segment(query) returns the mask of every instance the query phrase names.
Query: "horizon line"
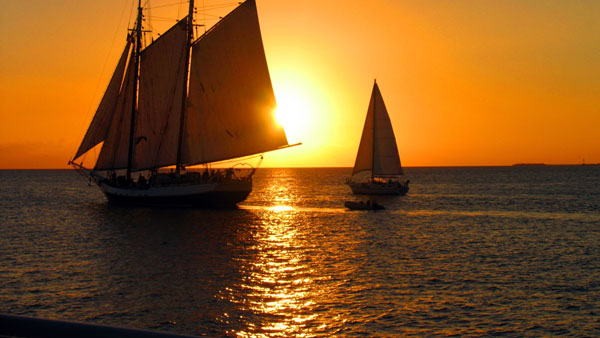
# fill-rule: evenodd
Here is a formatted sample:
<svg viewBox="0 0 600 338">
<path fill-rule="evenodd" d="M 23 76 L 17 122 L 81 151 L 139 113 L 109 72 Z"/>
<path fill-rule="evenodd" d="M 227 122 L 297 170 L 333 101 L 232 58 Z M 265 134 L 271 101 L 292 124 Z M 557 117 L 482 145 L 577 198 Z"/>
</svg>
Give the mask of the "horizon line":
<svg viewBox="0 0 600 338">
<path fill-rule="evenodd" d="M 536 163 L 514 163 L 516 164 L 504 165 L 421 165 L 401 166 L 404 168 L 466 168 L 470 167 L 474 168 L 479 167 L 519 167 L 524 166 L 524 167 L 547 166 L 598 166 L 600 163 L 564 163 L 558 164 Z M 279 166 L 267 166 L 256 168 L 257 169 L 352 169 L 354 166 L 291 166 L 287 167 Z M 0 168 L 0 170 L 77 170 L 74 168 Z"/>
</svg>

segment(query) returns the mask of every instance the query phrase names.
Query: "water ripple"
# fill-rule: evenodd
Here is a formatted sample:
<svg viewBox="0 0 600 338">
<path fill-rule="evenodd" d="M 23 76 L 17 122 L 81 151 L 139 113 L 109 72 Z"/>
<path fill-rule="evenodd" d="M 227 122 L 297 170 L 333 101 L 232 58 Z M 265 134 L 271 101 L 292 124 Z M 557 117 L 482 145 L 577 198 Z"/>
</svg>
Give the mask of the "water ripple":
<svg viewBox="0 0 600 338">
<path fill-rule="evenodd" d="M 348 169 L 272 169 L 258 171 L 251 196 L 238 210 L 207 210 L 124 208 L 109 207 L 99 191 L 82 183 L 72 171 L 44 171 L 0 172 L 2 191 L 0 242 L 0 295 L 2 312 L 202 335 L 251 337 L 400 336 L 516 336 L 599 336 L 600 272 L 600 200 L 600 174 L 594 168 L 548 168 L 537 172 L 530 168 L 407 168 L 412 184 L 409 196 L 379 199 L 387 208 L 377 212 L 354 212 L 343 209 L 343 201 L 361 197 L 352 195 L 342 181 Z"/>
</svg>

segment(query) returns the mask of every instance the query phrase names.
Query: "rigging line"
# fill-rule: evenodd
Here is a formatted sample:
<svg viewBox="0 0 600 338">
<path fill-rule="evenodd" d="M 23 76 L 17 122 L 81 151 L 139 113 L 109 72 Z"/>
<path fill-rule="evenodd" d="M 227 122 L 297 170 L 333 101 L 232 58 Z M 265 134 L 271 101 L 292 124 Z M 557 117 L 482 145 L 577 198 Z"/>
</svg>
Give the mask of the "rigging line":
<svg viewBox="0 0 600 338">
<path fill-rule="evenodd" d="M 156 6 L 152 7 L 147 7 L 146 10 L 149 13 L 145 17 L 156 21 L 171 22 L 177 22 L 181 19 L 176 19 L 169 17 L 159 16 L 155 16 L 151 14 L 151 9 L 159 8 L 165 6 Z M 207 8 L 208 10 L 215 9 L 219 9 L 233 6 L 238 3 L 233 3 L 226 5 L 216 5 L 211 6 L 203 7 L 202 13 L 204 17 L 208 16 L 210 17 L 219 19 L 223 17 L 222 15 L 211 14 L 207 13 Z M 150 29 L 154 29 L 152 25 L 149 21 L 148 25 Z M 171 6 L 178 5 L 176 4 L 171 4 Z M 178 18 L 181 16 L 178 12 Z"/>
<path fill-rule="evenodd" d="M 203 20 L 204 32 L 205 34 L 208 29 L 208 21 L 211 21 L 218 20 L 224 17 L 221 15 L 211 14 L 207 12 L 212 11 L 218 9 L 227 8 L 238 5 L 240 3 L 231 3 L 211 5 L 206 5 L 204 0 L 203 1 L 201 12 L 203 16 Z M 207 20 L 207 16 L 211 18 Z"/>
<path fill-rule="evenodd" d="M 206 8 L 211 9 L 218 9 L 235 6 L 240 4 L 237 2 L 233 2 L 231 3 L 219 4 L 203 6 Z"/>
<path fill-rule="evenodd" d="M 204 19 L 206 22 L 206 16 L 210 17 L 212 18 L 208 20 L 213 20 L 222 18 L 223 17 L 218 15 L 212 14 L 203 13 Z"/>
<path fill-rule="evenodd" d="M 151 32 L 155 30 L 152 24 L 153 19 L 152 12 L 152 7 L 150 3 L 150 0 L 147 0 L 146 5 L 142 6 L 146 9 L 147 15 L 143 16 L 142 21 L 143 24 L 144 20 L 147 24 L 146 30 L 142 25 L 144 47 L 148 47 L 148 43 L 146 41 L 147 36 L 146 31 L 150 31 L 150 38 L 151 42 L 153 41 L 153 37 Z"/>
<path fill-rule="evenodd" d="M 174 22 L 178 22 L 180 20 L 171 18 L 155 16 L 148 15 L 148 18 L 153 20 L 160 21 Z"/>
<path fill-rule="evenodd" d="M 203 38 L 210 32 L 215 29 L 223 22 L 228 18 L 230 18 L 233 12 L 242 6 L 245 2 L 243 3 L 235 9 L 227 14 L 223 17 L 219 17 L 220 19 L 212 26 L 207 30 L 206 30 L 204 34 L 196 38 L 192 44 L 193 44 Z"/>
<path fill-rule="evenodd" d="M 77 129 L 81 130 L 85 122 L 84 118 L 85 116 L 86 121 L 91 113 L 92 106 L 98 93 L 98 89 L 102 80 L 103 74 L 105 73 L 108 60 L 114 48 L 113 48 L 118 34 L 120 30 L 121 23 L 123 19 L 126 7 L 123 5 L 121 12 L 119 20 L 111 41 L 108 53 L 107 53 L 102 67 L 91 99 L 86 110 L 87 113 L 80 119 L 79 128 Z M 87 129 L 86 129 L 81 139 L 83 139 L 87 133 Z M 77 152 L 78 148 L 74 151 Z M 129 18 L 128 21 L 129 24 Z M 91 119 L 90 122 L 91 125 Z"/>
<path fill-rule="evenodd" d="M 183 3 L 184 5 L 184 0 L 182 0 L 176 5 L 178 5 L 177 14 L 178 19 L 180 16 L 181 18 L 181 10 Z"/>
<path fill-rule="evenodd" d="M 128 25 L 128 27 L 131 22 L 131 20 L 134 9 L 135 2 L 133 1 L 131 1 L 131 5 L 128 21 L 127 20 Z"/>
<path fill-rule="evenodd" d="M 244 157 L 240 157 L 238 158 L 212 162 L 200 163 L 192 165 L 186 166 L 187 167 L 191 167 L 201 165 L 207 165 L 224 164 L 229 163 L 246 161 L 255 158 L 262 157 L 265 155 L 263 154 L 255 154 L 257 155 L 252 155 Z"/>
<path fill-rule="evenodd" d="M 184 3 L 184 1 L 180 1 L 176 3 L 174 3 L 166 4 L 154 6 L 151 7 L 154 9 L 159 8 L 170 7 L 179 6 Z"/>
</svg>

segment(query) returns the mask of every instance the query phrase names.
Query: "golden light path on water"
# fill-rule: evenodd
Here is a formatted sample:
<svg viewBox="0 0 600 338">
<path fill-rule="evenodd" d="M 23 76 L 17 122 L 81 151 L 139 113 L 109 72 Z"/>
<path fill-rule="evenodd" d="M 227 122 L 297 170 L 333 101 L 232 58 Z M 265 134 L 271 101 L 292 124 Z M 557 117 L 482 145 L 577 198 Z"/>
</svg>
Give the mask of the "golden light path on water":
<svg viewBox="0 0 600 338">
<path fill-rule="evenodd" d="M 460 211 L 438 210 L 413 210 L 409 211 L 397 210 L 387 210 L 378 212 L 383 212 L 390 214 L 417 216 L 447 215 L 464 216 L 469 216 L 473 217 L 480 216 L 491 216 L 511 218 L 541 219 L 560 220 L 591 221 L 600 222 L 600 215 L 593 215 L 581 213 L 561 212 L 534 212 L 530 211 L 526 212 L 508 211 Z M 303 207 L 281 206 L 273 206 L 269 207 L 244 205 L 240 207 L 241 209 L 254 210 L 292 211 L 299 212 L 341 213 L 348 212 L 358 213 L 357 212 L 342 208 L 325 208 Z M 368 211 L 371 212 L 376 212 L 378 211 Z"/>
<path fill-rule="evenodd" d="M 311 267 L 307 249 L 307 239 L 305 234 L 300 234 L 296 222 L 297 213 L 294 207 L 288 205 L 296 197 L 284 184 L 276 180 L 267 188 L 272 200 L 276 205 L 257 210 L 261 218 L 252 234 L 251 247 L 246 250 L 253 253 L 251 257 L 240 258 L 241 285 L 237 285 L 225 295 L 229 301 L 240 304 L 249 312 L 254 314 L 260 320 L 248 320 L 246 330 L 230 332 L 240 337 L 279 337 L 294 336 L 298 337 L 315 335 L 305 324 L 315 318 L 314 308 L 315 304 L 314 299 L 318 298 L 314 277 L 320 275 Z"/>
</svg>

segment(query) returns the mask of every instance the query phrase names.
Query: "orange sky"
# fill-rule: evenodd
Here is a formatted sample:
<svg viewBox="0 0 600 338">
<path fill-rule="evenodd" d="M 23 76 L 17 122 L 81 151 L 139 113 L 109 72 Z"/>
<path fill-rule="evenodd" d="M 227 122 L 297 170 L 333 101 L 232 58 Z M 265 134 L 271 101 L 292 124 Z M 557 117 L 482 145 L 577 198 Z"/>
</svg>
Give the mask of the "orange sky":
<svg viewBox="0 0 600 338">
<path fill-rule="evenodd" d="M 600 163 L 600 1 L 453 1 L 447 0 L 425 1 L 380 0 L 343 2 L 331 0 L 306 0 L 300 1 L 256 0 L 266 53 L 274 88 L 280 107 L 293 110 L 295 123 L 286 130 L 291 142 L 303 142 L 302 146 L 266 154 L 263 166 L 353 166 L 374 78 L 378 81 L 393 123 L 403 166 L 482 165 L 507 165 L 523 162 L 566 163 Z M 64 168 L 78 146 L 106 86 L 123 46 L 133 0 L 32 0 L 24 1 L 0 0 L 0 168 Z M 202 22 L 202 6 L 228 1 L 196 0 Z M 178 2 L 170 0 L 152 0 L 153 6 Z M 185 4 L 171 11 L 185 13 Z M 157 8 L 152 15 L 162 15 Z"/>
</svg>

